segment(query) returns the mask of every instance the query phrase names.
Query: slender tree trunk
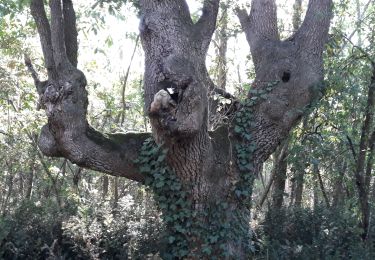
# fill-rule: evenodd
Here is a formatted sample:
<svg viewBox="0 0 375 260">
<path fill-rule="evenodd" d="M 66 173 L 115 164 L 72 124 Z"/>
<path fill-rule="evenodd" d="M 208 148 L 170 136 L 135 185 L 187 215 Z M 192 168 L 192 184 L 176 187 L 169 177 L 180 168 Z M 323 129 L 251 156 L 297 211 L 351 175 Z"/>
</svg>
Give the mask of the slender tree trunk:
<svg viewBox="0 0 375 260">
<path fill-rule="evenodd" d="M 296 189 L 295 176 L 296 176 L 295 172 L 292 171 L 292 173 L 294 177 L 291 178 L 290 183 L 290 196 L 289 207 L 291 207 L 295 205 L 295 200 L 294 202 L 295 196 L 295 187 Z"/>
<path fill-rule="evenodd" d="M 275 158 L 274 168 L 273 171 L 275 172 L 275 176 L 273 184 L 272 204 L 273 208 L 277 208 L 279 209 L 282 207 L 284 199 L 285 187 L 286 180 L 287 176 L 287 165 L 288 167 L 287 161 L 289 141 L 288 139 L 277 151 L 276 149 Z"/>
<path fill-rule="evenodd" d="M 59 209 L 60 211 L 62 207 L 62 203 L 60 193 L 59 186 L 56 179 L 53 175 L 48 167 L 48 166 L 44 159 L 42 153 L 41 155 L 40 151 L 37 151 L 37 154 L 40 162 L 42 166 L 44 171 L 47 175 L 47 176 L 50 180 L 52 185 L 52 187 L 51 187 L 55 195 L 55 198 Z M 46 197 L 48 197 L 47 195 Z"/>
<path fill-rule="evenodd" d="M 328 209 L 330 206 L 329 199 L 324 186 L 323 180 L 321 176 L 319 168 L 319 164 L 318 163 L 314 163 L 313 166 L 313 173 L 316 175 L 320 189 L 322 193 L 323 197 L 327 207 Z"/>
<path fill-rule="evenodd" d="M 343 184 L 345 173 L 347 169 L 347 164 L 344 160 L 344 162 L 342 162 L 342 166 L 339 167 L 338 171 L 338 175 L 335 180 L 333 190 L 332 208 L 338 208 L 342 205 L 343 197 L 344 193 L 343 195 L 344 186 Z"/>
<path fill-rule="evenodd" d="M 260 210 L 263 206 L 264 203 L 267 198 L 274 180 L 275 176 L 275 171 L 272 171 L 271 174 L 270 178 L 266 186 L 257 206 L 257 209 Z"/>
<path fill-rule="evenodd" d="M 107 197 L 109 188 L 109 177 L 106 175 L 105 174 L 102 178 L 102 198 L 105 199 Z"/>
<path fill-rule="evenodd" d="M 118 207 L 119 196 L 118 177 L 114 177 L 113 179 L 112 177 L 112 195 L 113 205 L 113 209 L 117 209 Z"/>
<path fill-rule="evenodd" d="M 370 149 L 372 150 L 374 149 L 373 144 L 375 137 L 371 134 L 371 130 L 374 124 L 375 96 L 375 63 L 372 63 L 373 67 L 372 66 L 373 74 L 368 89 L 367 102 L 365 111 L 364 116 L 364 120 L 362 125 L 360 142 L 359 147 L 357 154 L 354 176 L 355 176 L 357 189 L 358 190 L 361 213 L 361 226 L 363 230 L 362 238 L 367 240 L 369 225 L 369 219 L 370 213 L 368 197 L 369 195 L 370 176 L 366 176 L 365 168 L 367 151 Z M 373 153 L 370 153 L 370 158 L 372 161 L 371 154 Z"/>
<path fill-rule="evenodd" d="M 121 100 L 122 108 L 121 112 L 121 116 L 120 125 L 122 126 L 124 122 L 126 113 L 126 102 L 125 97 L 126 89 L 128 82 L 129 75 L 131 67 L 136 51 L 138 47 L 139 39 L 139 35 L 138 35 L 135 41 L 134 49 L 133 50 L 129 64 L 125 74 L 124 75 L 122 79 Z"/>
<path fill-rule="evenodd" d="M 18 194 L 21 200 L 22 198 L 23 200 L 24 194 L 24 179 L 25 177 L 23 172 L 21 172 L 17 175 L 19 175 L 18 179 L 19 183 L 18 188 L 19 194 Z"/>
<path fill-rule="evenodd" d="M 6 194 L 5 199 L 3 203 L 1 213 L 2 211 L 2 216 L 4 216 L 7 214 L 7 210 L 9 205 L 10 199 L 13 191 L 14 177 L 11 167 L 12 167 L 12 165 L 8 165 L 8 169 L 7 184 L 8 188 Z"/>
<path fill-rule="evenodd" d="M 290 202 L 289 206 L 293 205 L 299 207 L 300 207 L 302 203 L 303 183 L 303 176 L 304 175 L 300 176 L 301 172 L 297 171 L 294 171 L 294 176 L 292 179 L 291 183 L 292 183 L 291 187 Z M 293 30 L 296 33 L 301 25 L 302 7 L 302 0 L 295 0 L 293 7 L 293 16 L 292 20 Z M 304 128 L 305 128 L 307 124 L 307 120 L 308 116 L 306 114 L 304 120 L 303 118 L 303 122 Z"/>
<path fill-rule="evenodd" d="M 81 180 L 82 176 L 82 169 L 81 167 L 77 167 L 79 168 L 75 171 L 72 171 L 73 177 L 73 188 L 75 193 L 78 194 L 79 194 L 79 181 Z"/>
<path fill-rule="evenodd" d="M 313 188 L 312 186 L 313 192 L 313 208 L 315 212 L 317 210 L 320 203 L 319 202 L 319 194 L 318 190 L 319 184 L 318 177 L 316 173 L 316 167 L 314 168 L 313 166 Z"/>
<path fill-rule="evenodd" d="M 299 207 L 303 206 L 302 205 L 302 199 L 304 184 L 304 177 L 305 173 L 302 169 L 302 171 L 297 170 L 296 172 L 295 181 L 295 189 L 294 206 Z"/>
<path fill-rule="evenodd" d="M 29 200 L 31 197 L 33 188 L 34 180 L 35 164 L 34 160 L 33 162 L 30 168 L 29 167 L 29 172 L 27 178 L 27 182 L 26 189 L 25 198 Z"/>
</svg>

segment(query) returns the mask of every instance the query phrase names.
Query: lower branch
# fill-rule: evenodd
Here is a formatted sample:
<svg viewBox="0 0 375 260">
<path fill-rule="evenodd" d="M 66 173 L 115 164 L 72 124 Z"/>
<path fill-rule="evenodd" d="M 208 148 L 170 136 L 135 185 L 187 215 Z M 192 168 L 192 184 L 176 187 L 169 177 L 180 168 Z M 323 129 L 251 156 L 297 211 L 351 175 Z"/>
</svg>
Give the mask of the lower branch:
<svg viewBox="0 0 375 260">
<path fill-rule="evenodd" d="M 48 125 L 45 125 L 42 129 L 38 142 L 38 146 L 45 155 L 55 157 L 63 157 L 68 159 L 79 166 L 106 173 L 115 176 L 125 177 L 132 180 L 140 182 L 144 182 L 145 177 L 138 172 L 138 168 L 134 163 L 138 156 L 141 147 L 144 141 L 151 136 L 149 133 L 134 133 L 105 135 L 89 127 L 85 133 L 74 138 L 70 134 L 63 135 L 57 142 L 52 134 Z"/>
</svg>

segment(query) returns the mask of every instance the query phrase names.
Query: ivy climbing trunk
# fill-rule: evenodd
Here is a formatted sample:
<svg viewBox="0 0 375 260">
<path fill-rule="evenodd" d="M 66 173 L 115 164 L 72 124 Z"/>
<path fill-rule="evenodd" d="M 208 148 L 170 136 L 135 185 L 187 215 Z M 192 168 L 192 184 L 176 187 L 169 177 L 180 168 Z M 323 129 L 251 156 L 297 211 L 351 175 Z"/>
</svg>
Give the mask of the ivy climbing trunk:
<svg viewBox="0 0 375 260">
<path fill-rule="evenodd" d="M 192 21 L 187 3 L 183 0 L 140 0 L 140 36 L 145 55 L 144 90 L 145 110 L 150 118 L 153 134 L 127 134 L 105 135 L 93 129 L 88 123 L 86 117 L 88 100 L 85 88 L 87 83 L 83 72 L 77 69 L 77 35 L 75 15 L 71 0 L 50 0 L 50 20 L 47 17 L 42 0 L 31 0 L 31 10 L 40 36 L 48 77 L 47 81 L 40 81 L 29 59 L 24 60 L 34 79 L 40 97 L 41 107 L 45 109 L 49 124 L 43 127 L 39 139 L 39 147 L 47 156 L 64 157 L 80 166 L 123 177 L 143 183 L 153 190 L 167 229 L 161 254 L 166 259 L 184 258 L 205 259 L 212 258 L 247 259 L 251 252 L 250 211 L 253 182 L 262 164 L 285 138 L 304 113 L 320 96 L 323 86 L 323 64 L 322 55 L 331 17 L 331 0 L 310 0 L 305 20 L 297 32 L 284 42 L 279 39 L 277 28 L 276 5 L 274 0 L 252 0 L 250 15 L 244 10 L 237 10 L 242 27 L 246 34 L 255 66 L 256 76 L 247 98 L 240 102 L 223 90 L 215 87 L 208 74 L 205 65 L 205 58 L 215 27 L 220 0 L 204 0 L 202 14 L 196 24 Z M 222 126 L 213 132 L 208 131 L 209 106 L 208 91 L 213 91 L 237 104 L 236 108 Z"/>
</svg>

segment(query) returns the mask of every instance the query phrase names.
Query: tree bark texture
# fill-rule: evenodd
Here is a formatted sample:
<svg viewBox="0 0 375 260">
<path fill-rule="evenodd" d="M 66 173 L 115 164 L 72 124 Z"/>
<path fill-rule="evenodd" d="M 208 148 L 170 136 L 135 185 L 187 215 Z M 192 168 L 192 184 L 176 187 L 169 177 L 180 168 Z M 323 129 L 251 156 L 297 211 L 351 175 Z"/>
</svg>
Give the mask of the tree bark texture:
<svg viewBox="0 0 375 260">
<path fill-rule="evenodd" d="M 373 71 L 370 84 L 369 83 L 368 92 L 366 106 L 364 113 L 364 117 L 361 132 L 359 147 L 355 157 L 355 165 L 354 174 L 357 188 L 358 192 L 361 211 L 361 226 L 363 230 L 362 238 L 367 240 L 370 216 L 370 208 L 368 197 L 369 197 L 369 193 L 371 177 L 371 171 L 374 151 L 375 133 L 371 133 L 374 125 L 375 96 L 375 62 L 372 61 L 372 69 Z M 366 159 L 367 161 L 367 167 L 366 164 Z"/>
<path fill-rule="evenodd" d="M 287 161 L 289 141 L 288 138 L 285 143 L 278 149 L 277 149 L 275 153 L 274 170 L 273 168 L 274 174 L 273 186 L 272 199 L 272 204 L 273 208 L 279 209 L 282 207 L 284 199 L 285 187 L 287 175 Z"/>
<path fill-rule="evenodd" d="M 218 28 L 215 34 L 216 50 L 216 61 L 217 65 L 216 70 L 216 83 L 218 88 L 222 89 L 226 89 L 227 79 L 227 58 L 228 38 L 229 40 L 228 31 L 228 13 L 229 3 L 225 1 L 221 6 L 221 16 L 219 20 Z"/>
<path fill-rule="evenodd" d="M 281 41 L 278 36 L 275 0 L 252 0 L 250 15 L 244 9 L 237 12 L 248 40 L 256 71 L 256 76 L 252 89 L 243 105 L 238 108 L 233 119 L 213 132 L 208 132 L 208 91 L 214 87 L 205 67 L 205 58 L 215 27 L 220 0 L 204 0 L 202 15 L 196 24 L 192 21 L 187 3 L 183 0 L 140 0 L 140 37 L 145 54 L 144 91 L 145 108 L 151 120 L 152 134 L 104 135 L 93 129 L 86 120 L 88 102 L 85 76 L 77 67 L 76 61 L 78 50 L 74 11 L 70 1 L 50 0 L 51 19 L 49 24 L 42 0 L 32 0 L 31 10 L 39 32 L 48 75 L 48 81 L 35 80 L 42 105 L 48 117 L 48 124 L 43 127 L 39 139 L 39 147 L 48 156 L 64 157 L 80 166 L 145 183 L 153 189 L 167 227 L 166 246 L 162 254 L 164 258 L 200 258 L 207 259 L 213 256 L 226 258 L 247 259 L 251 251 L 250 213 L 252 183 L 262 164 L 285 138 L 304 112 L 320 95 L 323 85 L 323 64 L 322 55 L 331 17 L 331 0 L 310 0 L 306 17 L 300 29 L 286 41 Z M 27 67 L 32 68 L 31 62 L 26 60 Z M 147 140 L 152 135 L 154 142 Z"/>
</svg>

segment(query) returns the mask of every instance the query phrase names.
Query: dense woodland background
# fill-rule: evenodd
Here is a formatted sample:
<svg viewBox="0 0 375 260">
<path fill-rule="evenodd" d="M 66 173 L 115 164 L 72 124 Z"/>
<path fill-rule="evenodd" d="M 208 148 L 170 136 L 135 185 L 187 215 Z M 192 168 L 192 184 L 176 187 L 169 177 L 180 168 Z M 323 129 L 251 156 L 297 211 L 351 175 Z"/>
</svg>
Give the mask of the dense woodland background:
<svg viewBox="0 0 375 260">
<path fill-rule="evenodd" d="M 375 3 L 371 0 L 336 0 L 329 38 L 325 54 L 326 79 L 327 89 L 323 97 L 264 165 L 255 185 L 252 214 L 253 240 L 253 257 L 257 259 L 375 259 L 375 182 L 374 173 L 375 140 L 374 105 L 375 79 Z M 151 192 L 144 187 L 126 179 L 113 177 L 77 167 L 67 160 L 46 158 L 38 149 L 36 140 L 40 127 L 47 121 L 43 112 L 37 110 L 38 98 L 32 81 L 23 62 L 24 53 L 36 61 L 36 68 L 42 68 L 41 52 L 34 23 L 29 12 L 28 1 L 4 0 L 0 5 L 0 259 L 54 259 L 60 257 L 67 259 L 143 259 L 157 255 L 163 226 Z M 89 117 L 90 124 L 102 131 L 111 133 L 132 131 L 143 132 L 151 130 L 143 109 L 142 88 L 143 55 L 138 36 L 136 2 L 90 0 L 78 2 L 75 8 L 78 16 L 80 67 L 89 78 L 88 90 L 90 94 Z M 207 64 L 211 76 L 217 86 L 239 96 L 244 95 L 250 86 L 254 73 L 245 39 L 233 10 L 236 1 L 225 0 L 221 3 L 216 32 L 211 43 Z M 297 0 L 283 1 L 279 0 L 279 28 L 284 39 L 297 28 L 304 15 L 307 1 Z M 211 118 L 213 125 L 222 119 L 219 114 Z M 191 1 L 193 11 L 200 1 Z M 199 8 L 192 13 L 199 14 Z"/>
</svg>

